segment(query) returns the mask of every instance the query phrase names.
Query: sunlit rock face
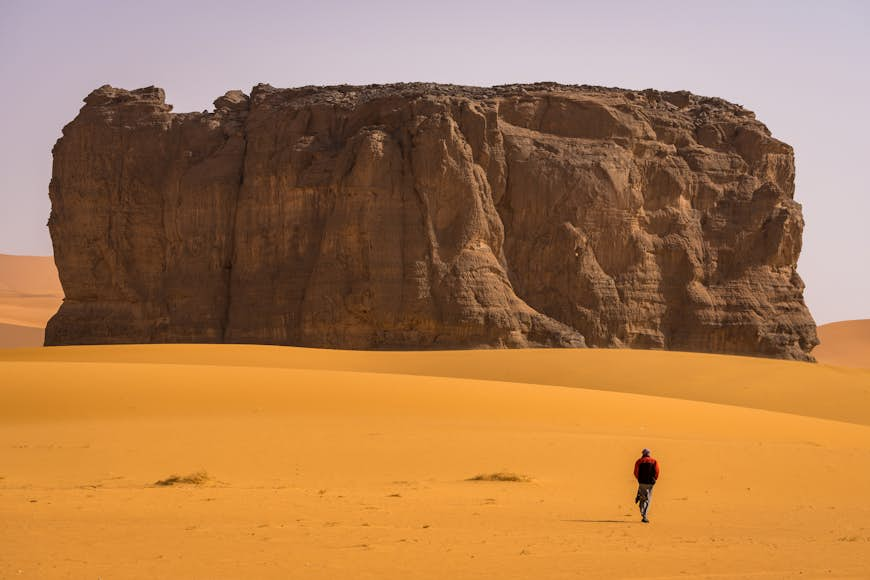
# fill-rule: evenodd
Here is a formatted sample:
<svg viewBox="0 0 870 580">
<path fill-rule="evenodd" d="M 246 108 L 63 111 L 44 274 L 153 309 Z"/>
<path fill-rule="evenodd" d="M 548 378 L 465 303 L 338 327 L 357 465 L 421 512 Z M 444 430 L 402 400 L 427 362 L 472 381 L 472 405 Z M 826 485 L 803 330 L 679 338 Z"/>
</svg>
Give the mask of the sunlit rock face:
<svg viewBox="0 0 870 580">
<path fill-rule="evenodd" d="M 50 228 L 66 300 L 47 328 L 46 344 L 225 342 L 370 349 L 513 347 L 629 347 L 744 354 L 808 360 L 818 338 L 795 267 L 800 252 L 803 221 L 794 193 L 794 153 L 741 106 L 689 94 L 541 84 L 483 88 L 428 84 L 280 89 L 258 84 L 249 96 L 234 90 L 216 100 L 214 112 L 174 114 L 158 87 L 130 91 L 104 86 L 91 93 L 54 148 Z"/>
</svg>

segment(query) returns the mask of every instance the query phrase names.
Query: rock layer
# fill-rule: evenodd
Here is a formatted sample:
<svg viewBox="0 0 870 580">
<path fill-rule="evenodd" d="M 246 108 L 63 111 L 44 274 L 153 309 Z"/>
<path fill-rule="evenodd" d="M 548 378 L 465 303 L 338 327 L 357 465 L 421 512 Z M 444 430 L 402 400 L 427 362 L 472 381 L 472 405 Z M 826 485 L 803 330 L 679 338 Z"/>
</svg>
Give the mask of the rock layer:
<svg viewBox="0 0 870 580">
<path fill-rule="evenodd" d="M 47 327 L 46 344 L 185 342 L 237 342 L 348 348 L 418 348 L 574 346 L 653 348 L 756 355 L 807 360 L 818 339 L 796 268 L 804 222 L 794 196 L 794 153 L 741 106 L 688 94 L 543 84 L 482 88 L 426 84 L 280 89 L 258 84 L 249 96 L 234 90 L 216 100 L 214 112 L 174 114 L 158 87 L 128 91 L 105 86 L 91 93 L 54 148 L 50 228 L 66 301 Z"/>
</svg>

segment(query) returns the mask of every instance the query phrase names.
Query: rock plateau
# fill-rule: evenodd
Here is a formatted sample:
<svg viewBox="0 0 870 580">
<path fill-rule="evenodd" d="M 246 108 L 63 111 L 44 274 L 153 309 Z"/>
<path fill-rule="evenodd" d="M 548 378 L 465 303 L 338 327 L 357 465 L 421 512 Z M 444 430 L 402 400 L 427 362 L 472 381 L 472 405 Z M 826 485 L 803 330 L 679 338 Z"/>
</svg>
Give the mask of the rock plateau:
<svg viewBox="0 0 870 580">
<path fill-rule="evenodd" d="M 557 346 L 632 347 L 755 355 L 807 360 L 817 341 L 815 324 L 803 301 L 803 284 L 796 271 L 803 225 L 800 206 L 794 200 L 794 152 L 741 106 L 684 92 L 637 91 L 544 83 L 483 88 L 428 84 L 278 88 L 258 84 L 249 96 L 234 90 L 216 100 L 214 112 L 173 114 L 159 87 L 130 91 L 104 86 L 91 93 L 54 148 L 50 229 L 66 299 L 47 327 L 46 344 L 221 342 L 379 349 Z"/>
</svg>

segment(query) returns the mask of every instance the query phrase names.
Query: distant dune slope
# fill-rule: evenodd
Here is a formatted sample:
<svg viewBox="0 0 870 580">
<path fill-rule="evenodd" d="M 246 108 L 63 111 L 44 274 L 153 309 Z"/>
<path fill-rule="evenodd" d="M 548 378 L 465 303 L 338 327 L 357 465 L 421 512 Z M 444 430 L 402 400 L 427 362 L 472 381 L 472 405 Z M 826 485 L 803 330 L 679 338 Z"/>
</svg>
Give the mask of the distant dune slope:
<svg viewBox="0 0 870 580">
<path fill-rule="evenodd" d="M 33 346 L 32 338 L 33 332 L 19 328 L 27 327 L 43 329 L 47 321 L 57 310 L 63 299 L 63 293 L 53 258 L 41 256 L 19 256 L 0 254 L 0 324 L 8 325 L 0 330 L 0 343 L 4 346 Z"/>
<path fill-rule="evenodd" d="M 0 348 L 41 347 L 44 339 L 44 329 L 36 327 L 0 323 Z"/>
<path fill-rule="evenodd" d="M 532 351 L 519 366 L 507 365 L 519 352 L 365 353 L 243 347 L 174 346 L 58 348 L 6 351 L 0 363 L 0 578 L 128 577 L 366 579 L 519 578 L 862 578 L 870 555 L 870 506 L 863 500 L 870 483 L 870 426 L 659 396 L 675 382 L 689 388 L 683 369 L 705 390 L 741 393 L 743 403 L 783 407 L 776 389 L 789 390 L 800 369 L 818 382 L 814 391 L 797 384 L 792 405 L 826 414 L 832 399 L 844 407 L 867 407 L 867 372 L 779 361 L 749 361 L 774 365 L 746 366 L 744 358 L 701 356 L 696 360 L 665 352 L 580 351 L 594 356 L 577 358 L 574 351 Z M 655 491 L 649 527 L 638 523 L 630 466 L 645 445 L 662 461 L 662 477 Z M 495 375 L 527 370 L 523 381 L 535 376 L 592 386 L 638 383 L 635 394 L 498 381 L 394 374 L 400 367 L 413 372 Z M 505 470 L 532 478 L 530 483 L 470 482 L 469 477 Z M 202 485 L 154 486 L 158 480 L 205 471 Z M 381 372 L 292 368 L 331 361 L 339 368 L 379 367 Z M 754 373 L 765 380 L 734 383 L 735 377 Z"/>
<path fill-rule="evenodd" d="M 553 349 L 434 351 L 418 352 L 350 351 L 245 345 L 130 345 L 10 350 L 0 352 L 0 361 L 41 362 L 112 362 L 263 367 L 402 374 L 556 385 L 670 397 L 748 407 L 865 424 L 870 424 L 870 370 L 842 368 L 823 365 L 769 359 L 688 353 L 599 349 Z"/>
<path fill-rule="evenodd" d="M 813 353 L 819 362 L 827 364 L 856 367 L 870 368 L 870 319 L 863 319 L 837 322 L 823 325 L 818 328 L 818 332 L 821 344 L 814 349 Z"/>
<path fill-rule="evenodd" d="M 0 290 L 9 290 L 26 294 L 48 294 L 53 295 L 62 294 L 62 288 L 58 278 L 53 256 L 25 256 L 0 254 Z"/>
</svg>

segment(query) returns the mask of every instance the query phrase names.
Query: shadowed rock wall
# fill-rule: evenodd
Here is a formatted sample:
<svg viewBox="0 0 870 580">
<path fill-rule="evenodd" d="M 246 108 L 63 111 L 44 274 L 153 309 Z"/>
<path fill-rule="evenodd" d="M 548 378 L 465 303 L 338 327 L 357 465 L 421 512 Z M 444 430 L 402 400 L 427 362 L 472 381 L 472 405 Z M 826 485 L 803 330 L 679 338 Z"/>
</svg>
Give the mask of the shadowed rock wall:
<svg viewBox="0 0 870 580">
<path fill-rule="evenodd" d="M 817 339 L 796 268 L 804 222 L 794 196 L 794 153 L 743 108 L 718 99 L 692 95 L 545 84 L 483 88 L 425 84 L 282 89 L 258 84 L 249 97 L 235 90 L 216 100 L 214 112 L 173 114 L 160 88 L 126 91 L 105 86 L 94 91 L 54 148 L 50 228 L 66 301 L 47 327 L 46 344 L 185 342 L 237 342 L 349 348 L 412 348 L 566 346 L 658 348 L 807 359 Z"/>
</svg>

